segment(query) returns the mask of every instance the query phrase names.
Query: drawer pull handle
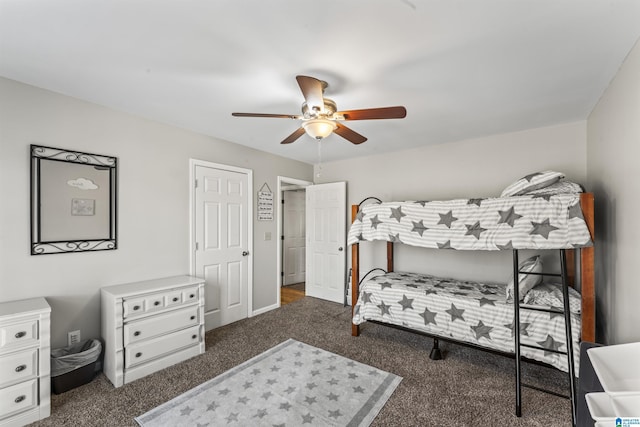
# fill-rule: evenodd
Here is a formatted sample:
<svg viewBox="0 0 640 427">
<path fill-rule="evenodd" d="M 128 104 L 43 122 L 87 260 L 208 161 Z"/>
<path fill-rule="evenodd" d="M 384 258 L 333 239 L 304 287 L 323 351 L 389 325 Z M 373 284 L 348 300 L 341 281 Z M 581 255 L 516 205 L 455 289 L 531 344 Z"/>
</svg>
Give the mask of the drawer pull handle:
<svg viewBox="0 0 640 427">
<path fill-rule="evenodd" d="M 155 301 L 154 304 L 154 306 L 156 306 L 160 305 L 160 301 Z"/>
<path fill-rule="evenodd" d="M 25 394 L 20 396 L 16 397 L 14 401 L 15 403 L 19 403 L 25 400 L 26 398 Z"/>
<path fill-rule="evenodd" d="M 195 320 L 196 316 L 192 316 L 191 315 L 190 320 Z"/>
<path fill-rule="evenodd" d="M 142 356 L 142 354 L 143 353 L 139 352 L 137 353 L 136 353 L 135 357 L 138 358 Z"/>
<path fill-rule="evenodd" d="M 23 365 L 25 364 L 21 365 L 20 365 L 15 368 L 15 372 L 20 372 L 26 369 L 27 367 L 27 365 Z"/>
<path fill-rule="evenodd" d="M 140 306 L 139 305 L 135 305 L 133 308 L 133 310 L 139 310 L 140 308 Z"/>
<path fill-rule="evenodd" d="M 15 334 L 15 338 L 18 339 L 23 337 L 27 335 L 27 332 L 25 331 L 20 331 Z"/>
<path fill-rule="evenodd" d="M 197 336 L 195 333 L 193 336 L 192 334 L 192 339 L 196 339 L 197 337 Z"/>
<path fill-rule="evenodd" d="M 189 294 L 191 295 L 188 297 L 193 298 L 195 297 L 195 294 Z"/>
<path fill-rule="evenodd" d="M 172 301 L 175 302 L 176 302 L 180 299 L 178 297 L 174 297 Z"/>
<path fill-rule="evenodd" d="M 139 331 L 135 331 L 133 335 L 137 337 L 138 336 L 142 333 Z"/>
</svg>

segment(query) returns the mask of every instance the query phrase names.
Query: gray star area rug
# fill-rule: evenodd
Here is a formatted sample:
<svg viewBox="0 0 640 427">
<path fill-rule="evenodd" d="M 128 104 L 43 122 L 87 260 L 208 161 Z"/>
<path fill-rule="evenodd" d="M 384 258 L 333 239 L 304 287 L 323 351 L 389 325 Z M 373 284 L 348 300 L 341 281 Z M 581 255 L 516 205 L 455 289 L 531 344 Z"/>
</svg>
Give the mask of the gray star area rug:
<svg viewBox="0 0 640 427">
<path fill-rule="evenodd" d="M 136 418 L 137 423 L 144 427 L 165 426 L 369 426 L 401 381 L 401 377 L 306 344 L 290 339 Z"/>
</svg>

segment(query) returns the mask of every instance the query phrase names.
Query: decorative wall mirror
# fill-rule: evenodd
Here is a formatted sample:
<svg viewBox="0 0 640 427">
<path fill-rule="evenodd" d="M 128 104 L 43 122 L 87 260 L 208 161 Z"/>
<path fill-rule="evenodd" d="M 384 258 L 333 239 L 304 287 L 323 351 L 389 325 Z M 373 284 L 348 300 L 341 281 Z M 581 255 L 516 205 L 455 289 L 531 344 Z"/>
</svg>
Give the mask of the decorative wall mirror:
<svg viewBox="0 0 640 427">
<path fill-rule="evenodd" d="M 117 250 L 117 158 L 108 156 L 80 152 L 35 145 L 31 145 L 31 254 L 35 255 L 92 251 Z"/>
</svg>

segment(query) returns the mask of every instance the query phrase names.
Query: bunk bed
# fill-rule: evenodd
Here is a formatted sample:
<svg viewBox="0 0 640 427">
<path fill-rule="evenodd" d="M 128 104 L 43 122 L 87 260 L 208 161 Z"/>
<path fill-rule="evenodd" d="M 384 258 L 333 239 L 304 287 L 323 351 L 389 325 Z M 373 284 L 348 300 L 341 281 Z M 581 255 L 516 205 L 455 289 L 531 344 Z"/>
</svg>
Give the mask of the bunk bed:
<svg viewBox="0 0 640 427">
<path fill-rule="evenodd" d="M 527 176 L 508 187 L 499 198 L 436 201 L 382 202 L 374 198 L 379 203 L 353 205 L 348 241 L 352 248 L 352 335 L 359 336 L 361 323 L 369 321 L 419 333 L 433 338 L 432 360 L 441 358 L 439 340 L 454 342 L 512 357 L 516 359 L 516 416 L 521 413 L 521 365 L 521 358 L 552 366 L 569 374 L 572 412 L 575 421 L 575 363 L 578 359 L 579 340 L 595 341 L 595 303 L 593 243 L 593 193 L 582 193 L 579 185 L 561 180 L 562 174 L 548 171 Z M 415 273 L 394 271 L 394 245 L 400 243 L 420 247 L 457 250 L 513 251 L 513 280 L 509 285 L 456 280 Z M 362 241 L 387 241 L 387 270 L 375 269 L 360 279 L 359 245 Z M 544 272 L 538 256 L 520 261 L 519 250 L 558 250 L 560 255 L 560 273 Z M 572 289 L 580 277 L 580 292 Z"/>
</svg>

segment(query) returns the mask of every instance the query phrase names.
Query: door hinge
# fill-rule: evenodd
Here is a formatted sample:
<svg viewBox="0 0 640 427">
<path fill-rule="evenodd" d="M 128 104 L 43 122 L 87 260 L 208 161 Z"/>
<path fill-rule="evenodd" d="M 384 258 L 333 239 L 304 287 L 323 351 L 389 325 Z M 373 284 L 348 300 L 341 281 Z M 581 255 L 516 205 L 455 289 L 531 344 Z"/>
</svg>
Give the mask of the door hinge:
<svg viewBox="0 0 640 427">
<path fill-rule="evenodd" d="M 197 241 L 195 244 L 195 249 L 196 251 L 199 250 L 199 244 Z"/>
<path fill-rule="evenodd" d="M 285 272 L 281 271 L 281 277 L 284 277 L 284 273 Z"/>
<path fill-rule="evenodd" d="M 285 240 L 285 236 L 283 234 L 281 237 L 282 242 L 283 241 Z"/>
<path fill-rule="evenodd" d="M 194 182 L 194 188 L 198 188 L 198 181 L 197 178 Z"/>
</svg>

